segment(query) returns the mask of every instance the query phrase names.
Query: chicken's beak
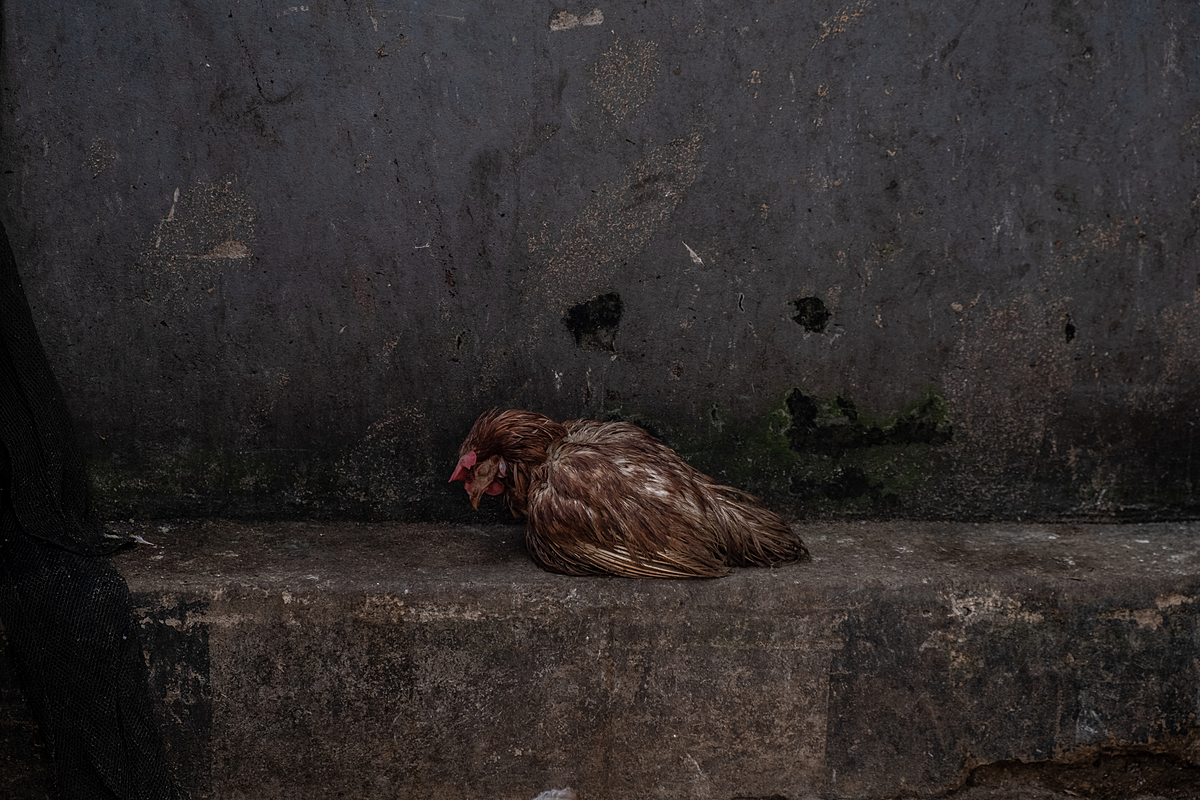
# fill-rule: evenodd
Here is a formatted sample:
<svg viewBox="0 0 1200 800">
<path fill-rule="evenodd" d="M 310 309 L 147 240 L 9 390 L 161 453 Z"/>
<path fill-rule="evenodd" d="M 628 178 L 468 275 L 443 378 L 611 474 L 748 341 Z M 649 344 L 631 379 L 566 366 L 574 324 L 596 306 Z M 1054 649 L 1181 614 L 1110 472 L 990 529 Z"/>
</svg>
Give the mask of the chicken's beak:
<svg viewBox="0 0 1200 800">
<path fill-rule="evenodd" d="M 484 494 L 493 495 L 501 495 L 505 490 L 504 485 L 499 481 L 495 480 L 485 483 L 475 480 L 466 482 L 466 488 L 468 492 L 470 501 L 473 509 L 477 510 L 481 498 Z M 486 487 L 480 490 L 479 486 Z"/>
<path fill-rule="evenodd" d="M 495 476 L 505 476 L 507 468 L 500 456 L 493 456 L 479 463 L 475 463 L 475 452 L 467 454 L 471 457 L 470 472 L 463 471 L 462 478 L 473 509 L 477 510 L 482 494 L 497 495 L 502 494 L 505 490 L 504 485 Z M 456 471 L 455 475 L 460 474 Z"/>
<path fill-rule="evenodd" d="M 478 510 L 478 506 L 483 492 L 479 491 L 475 491 L 472 482 L 467 482 L 466 488 L 468 492 L 471 505 L 474 510 Z"/>
</svg>

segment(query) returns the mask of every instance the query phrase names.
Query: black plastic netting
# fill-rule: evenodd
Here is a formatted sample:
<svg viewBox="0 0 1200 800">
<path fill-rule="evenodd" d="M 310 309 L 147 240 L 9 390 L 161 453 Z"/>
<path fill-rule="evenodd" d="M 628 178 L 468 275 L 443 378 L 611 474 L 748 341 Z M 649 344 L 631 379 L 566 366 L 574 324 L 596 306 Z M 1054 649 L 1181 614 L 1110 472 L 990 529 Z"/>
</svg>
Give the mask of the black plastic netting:
<svg viewBox="0 0 1200 800">
<path fill-rule="evenodd" d="M 128 586 L 105 556 L 129 542 L 108 532 L 95 515 L 88 493 L 83 464 L 64 399 L 37 336 L 5 229 L 0 224 L 0 444 L 0 613 L 23 690 L 53 759 L 56 792 L 65 798 L 175 798 L 179 795 L 170 778 L 148 689 L 147 672 Z"/>
</svg>

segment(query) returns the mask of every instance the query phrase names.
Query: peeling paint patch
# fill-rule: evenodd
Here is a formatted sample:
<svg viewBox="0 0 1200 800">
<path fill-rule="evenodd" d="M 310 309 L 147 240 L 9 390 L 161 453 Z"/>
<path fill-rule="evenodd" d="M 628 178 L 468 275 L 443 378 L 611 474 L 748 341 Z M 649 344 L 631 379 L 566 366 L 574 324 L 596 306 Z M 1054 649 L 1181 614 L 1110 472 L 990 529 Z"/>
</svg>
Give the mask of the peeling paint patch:
<svg viewBox="0 0 1200 800">
<path fill-rule="evenodd" d="M 812 47 L 813 50 L 819 45 L 832 39 L 844 33 L 855 24 L 860 21 L 871 4 L 868 0 L 859 0 L 844 7 L 832 16 L 821 23 L 822 33 Z"/>
<path fill-rule="evenodd" d="M 1060 256 L 1060 259 L 1076 265 L 1103 252 L 1116 252 L 1120 244 L 1126 225 L 1122 219 L 1116 218 L 1107 224 L 1087 225 L 1080 226 L 1075 232 L 1075 244 L 1066 248 Z"/>
<path fill-rule="evenodd" d="M 1163 620 L 1161 615 L 1158 611 L 1151 609 L 1121 609 L 1101 614 L 1098 619 L 1109 620 L 1114 620 L 1137 623 L 1139 627 L 1157 630 L 1162 624 Z"/>
<path fill-rule="evenodd" d="M 221 243 L 215 246 L 211 249 L 198 257 L 203 260 L 226 259 L 241 259 L 250 257 L 250 252 L 244 242 L 230 240 Z"/>
<path fill-rule="evenodd" d="M 96 137 L 91 143 L 88 148 L 84 166 L 85 169 L 91 172 L 93 178 L 97 177 L 110 166 L 117 161 L 117 154 L 108 141 L 102 138 Z"/>
<path fill-rule="evenodd" d="M 951 595 L 947 597 L 951 615 L 964 624 L 969 626 L 983 621 L 990 621 L 998 617 L 1015 622 L 1031 624 L 1040 624 L 1045 620 L 1042 613 L 1025 609 L 1018 600 L 991 592 L 985 594 Z"/>
<path fill-rule="evenodd" d="M 1178 593 L 1170 593 L 1156 597 L 1156 606 L 1161 610 L 1186 604 L 1196 603 L 1196 596 L 1189 597 Z"/>
<path fill-rule="evenodd" d="M 549 31 L 554 32 L 568 30 L 583 26 L 595 26 L 604 23 L 604 17 L 601 9 L 595 8 L 581 17 L 569 11 L 562 10 L 552 13 L 549 22 Z"/>
<path fill-rule="evenodd" d="M 628 46 L 618 39 L 588 70 L 592 75 L 590 89 L 594 102 L 608 112 L 615 124 L 619 124 L 638 110 L 647 100 L 656 83 L 660 71 L 658 43 L 651 41 L 640 41 Z"/>
<path fill-rule="evenodd" d="M 558 318 L 582 298 L 605 291 L 613 268 L 642 250 L 660 225 L 671 216 L 696 178 L 699 168 L 700 136 L 693 135 L 672 142 L 656 149 L 623 174 L 618 180 L 597 190 L 592 201 L 554 236 L 546 229 L 529 240 L 529 253 L 540 257 L 544 265 L 537 275 L 538 286 L 529 293 L 531 301 L 546 314 Z"/>
<path fill-rule="evenodd" d="M 150 304 L 166 304 L 191 310 L 208 300 L 222 274 L 235 263 L 251 259 L 257 213 L 243 189 L 233 179 L 198 184 L 182 194 L 176 188 L 168 213 L 149 236 L 147 246 L 135 266 L 143 281 L 136 298 Z"/>
</svg>

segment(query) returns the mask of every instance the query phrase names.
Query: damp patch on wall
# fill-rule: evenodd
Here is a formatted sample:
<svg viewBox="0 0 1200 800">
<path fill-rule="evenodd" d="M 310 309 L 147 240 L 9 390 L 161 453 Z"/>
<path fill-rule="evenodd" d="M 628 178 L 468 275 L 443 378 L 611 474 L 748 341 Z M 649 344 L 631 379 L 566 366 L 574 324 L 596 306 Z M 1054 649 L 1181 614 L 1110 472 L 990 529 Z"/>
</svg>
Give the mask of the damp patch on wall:
<svg viewBox="0 0 1200 800">
<path fill-rule="evenodd" d="M 935 505 L 936 486 L 953 468 L 954 425 L 946 399 L 932 387 L 894 412 L 881 414 L 865 409 L 846 392 L 821 397 L 792 387 L 764 414 L 744 419 L 725 414 L 718 402 L 708 403 L 696 424 L 657 418 L 623 404 L 606 404 L 605 418 L 626 420 L 642 426 L 677 450 L 688 463 L 718 480 L 763 497 L 774 508 L 796 518 L 834 517 L 851 515 L 888 516 L 901 513 L 917 517 L 940 517 L 943 512 Z"/>
<path fill-rule="evenodd" d="M 815 333 L 824 333 L 827 324 L 832 315 L 820 297 L 809 296 L 794 299 L 790 303 L 793 312 L 792 320 L 803 327 L 806 332 Z"/>
<path fill-rule="evenodd" d="M 618 293 L 607 293 L 571 307 L 563 317 L 562 321 L 573 337 L 576 345 L 579 349 L 598 351 L 615 351 L 617 333 L 623 310 L 622 301 Z"/>
</svg>

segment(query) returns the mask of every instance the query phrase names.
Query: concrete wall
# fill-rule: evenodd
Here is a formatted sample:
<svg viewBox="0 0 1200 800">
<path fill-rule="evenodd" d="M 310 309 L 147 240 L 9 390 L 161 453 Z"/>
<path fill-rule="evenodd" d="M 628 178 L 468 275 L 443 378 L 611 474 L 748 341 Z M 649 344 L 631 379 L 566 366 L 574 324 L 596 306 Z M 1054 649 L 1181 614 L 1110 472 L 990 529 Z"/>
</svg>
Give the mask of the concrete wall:
<svg viewBox="0 0 1200 800">
<path fill-rule="evenodd" d="M 112 3 L 5 3 L 0 218 L 9 227 L 44 343 L 75 411 L 100 500 L 109 515 L 331 515 L 463 519 L 465 502 L 446 482 L 456 446 L 479 411 L 496 404 L 531 407 L 559 417 L 618 416 L 644 423 L 702 468 L 761 493 L 791 515 L 1120 517 L 1194 515 L 1200 262 L 1196 236 L 1200 210 L 1200 6 L 1188 0 L 979 2 L 847 0 L 556 5 L 542 2 Z"/>
</svg>

